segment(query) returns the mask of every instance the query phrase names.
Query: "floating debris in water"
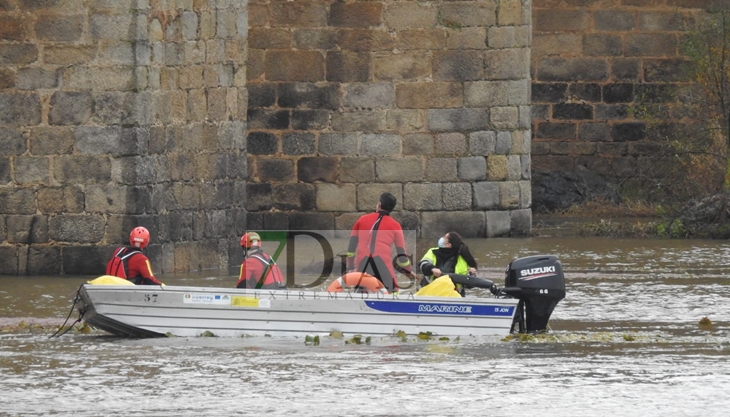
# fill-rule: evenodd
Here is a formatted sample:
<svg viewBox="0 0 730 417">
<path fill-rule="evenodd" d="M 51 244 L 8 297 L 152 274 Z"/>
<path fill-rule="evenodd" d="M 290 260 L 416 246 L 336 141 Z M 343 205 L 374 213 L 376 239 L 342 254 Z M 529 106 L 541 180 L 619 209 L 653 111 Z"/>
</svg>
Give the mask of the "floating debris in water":
<svg viewBox="0 0 730 417">
<path fill-rule="evenodd" d="M 450 341 L 450 338 L 448 337 L 442 336 L 444 337 L 441 337 L 437 340 L 442 341 Z"/>
<path fill-rule="evenodd" d="M 432 332 L 419 332 L 419 333 L 417 336 L 419 340 L 431 340 L 433 339 L 433 335 Z"/>
<path fill-rule="evenodd" d="M 361 335 L 357 334 L 359 335 L 355 335 L 349 340 L 345 341 L 346 344 L 362 344 L 362 335 Z"/>
<path fill-rule="evenodd" d="M 634 336 L 625 334 L 624 336 L 623 334 L 623 339 L 626 341 L 635 341 L 636 339 L 636 337 Z"/>
<path fill-rule="evenodd" d="M 370 345 L 371 343 L 371 336 L 367 336 L 369 337 L 366 337 L 365 341 L 366 345 Z"/>
<path fill-rule="evenodd" d="M 200 335 L 202 337 L 218 337 L 212 332 L 207 330 Z"/>
<path fill-rule="evenodd" d="M 329 336 L 332 338 L 337 339 L 342 339 L 344 336 L 343 332 L 335 330 L 331 332 L 330 332 Z"/>
<path fill-rule="evenodd" d="M 711 320 L 707 317 L 706 316 L 699 320 L 699 328 L 703 330 L 714 330 L 713 324 Z"/>
<path fill-rule="evenodd" d="M 305 345 L 308 345 L 319 346 L 320 342 L 320 340 L 319 335 L 312 336 L 308 335 L 305 338 Z"/>
</svg>

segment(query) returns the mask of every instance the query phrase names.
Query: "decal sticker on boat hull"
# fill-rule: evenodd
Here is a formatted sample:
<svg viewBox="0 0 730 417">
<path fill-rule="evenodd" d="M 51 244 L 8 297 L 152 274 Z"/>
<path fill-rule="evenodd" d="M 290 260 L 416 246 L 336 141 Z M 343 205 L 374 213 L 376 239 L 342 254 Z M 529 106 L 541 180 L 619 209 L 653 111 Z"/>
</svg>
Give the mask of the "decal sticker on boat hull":
<svg viewBox="0 0 730 417">
<path fill-rule="evenodd" d="M 371 301 L 365 301 L 366 305 L 375 310 L 392 313 L 420 314 L 441 315 L 478 316 L 487 316 L 510 317 L 514 314 L 514 306 L 484 305 L 439 303 L 411 302 Z"/>
</svg>

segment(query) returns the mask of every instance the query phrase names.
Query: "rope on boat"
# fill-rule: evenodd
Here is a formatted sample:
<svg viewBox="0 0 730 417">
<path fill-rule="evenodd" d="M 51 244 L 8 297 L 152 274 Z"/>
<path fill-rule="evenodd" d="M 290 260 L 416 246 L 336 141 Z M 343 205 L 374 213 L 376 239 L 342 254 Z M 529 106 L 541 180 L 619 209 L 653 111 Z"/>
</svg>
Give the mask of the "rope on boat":
<svg viewBox="0 0 730 417">
<path fill-rule="evenodd" d="M 79 318 L 61 333 L 59 334 L 60 331 L 63 330 L 71 316 L 77 303 L 80 301 L 80 291 L 83 285 L 81 284 L 75 295 L 71 309 L 66 319 L 56 332 L 48 337 L 50 338 L 63 336 L 65 334 L 75 325 L 81 321 L 83 316 L 83 311 L 80 311 Z"/>
</svg>

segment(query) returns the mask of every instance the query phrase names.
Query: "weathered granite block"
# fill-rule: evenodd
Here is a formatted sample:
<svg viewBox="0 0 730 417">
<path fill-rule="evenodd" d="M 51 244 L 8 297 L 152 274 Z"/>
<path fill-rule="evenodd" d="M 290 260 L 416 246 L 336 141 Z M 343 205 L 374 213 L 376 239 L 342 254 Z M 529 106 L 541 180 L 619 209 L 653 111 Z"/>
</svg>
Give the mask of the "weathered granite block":
<svg viewBox="0 0 730 417">
<path fill-rule="evenodd" d="M 381 182 L 394 182 L 398 181 L 409 182 L 421 182 L 424 176 L 423 171 L 423 160 L 419 157 L 396 157 L 394 158 L 382 157 L 377 159 L 375 164 L 377 180 Z"/>
<path fill-rule="evenodd" d="M 396 3 L 386 8 L 383 12 L 383 20 L 388 27 L 395 28 L 431 28 L 436 26 L 438 10 L 434 5 L 417 3 Z"/>
<path fill-rule="evenodd" d="M 324 133 L 319 136 L 318 150 L 321 155 L 353 155 L 357 154 L 358 146 L 358 138 L 356 133 Z"/>
<path fill-rule="evenodd" d="M 204 236 L 210 238 L 226 236 L 230 235 L 231 231 L 230 227 L 231 219 L 228 212 L 224 210 L 210 210 L 205 213 L 205 217 Z"/>
<path fill-rule="evenodd" d="M 288 110 L 249 109 L 247 121 L 250 129 L 284 130 L 289 128 L 290 118 L 290 111 Z"/>
<path fill-rule="evenodd" d="M 487 36 L 487 29 L 482 27 L 462 27 L 460 28 L 449 28 L 443 31 L 446 36 L 446 47 L 449 49 L 484 49 L 488 39 Z M 425 49 L 441 49 L 444 47 L 441 42 L 434 43 L 432 40 L 426 47 Z M 419 46 L 418 39 L 414 34 L 414 44 Z M 432 43 L 433 47 L 427 47 L 431 45 Z M 419 49 L 423 48 L 415 48 Z"/>
<path fill-rule="evenodd" d="M 507 155 L 508 181 L 516 181 L 522 179 L 522 174 L 521 155 Z"/>
<path fill-rule="evenodd" d="M 457 162 L 457 158 L 446 157 L 442 158 L 430 158 L 426 161 L 425 178 L 428 181 L 439 182 L 454 181 L 458 181 Z"/>
<path fill-rule="evenodd" d="M 452 133 L 447 133 L 437 134 L 435 138 L 434 145 L 437 154 L 442 155 L 464 155 L 467 150 L 467 141 L 465 135 L 461 133 L 454 132 Z"/>
<path fill-rule="evenodd" d="M 333 184 L 317 184 L 315 189 L 316 193 L 316 203 L 318 211 L 333 211 L 344 212 L 356 210 L 356 188 L 354 184 L 345 184 L 341 185 Z"/>
<path fill-rule="evenodd" d="M 117 185 L 89 185 L 86 189 L 86 199 L 85 204 L 86 212 L 93 213 L 137 214 L 142 214 L 151 210 L 151 193 L 147 187 L 121 187 Z"/>
<path fill-rule="evenodd" d="M 486 237 L 500 237 L 507 236 L 510 231 L 511 223 L 510 212 L 506 211 L 486 211 Z"/>
<path fill-rule="evenodd" d="M 614 142 L 637 141 L 646 138 L 646 125 L 643 123 L 633 123 L 618 123 L 612 125 L 611 137 Z"/>
<path fill-rule="evenodd" d="M 358 2 L 350 3 L 335 2 L 331 4 L 327 23 L 329 26 L 342 27 L 377 27 L 382 23 L 383 3 Z"/>
<path fill-rule="evenodd" d="M 369 132 L 377 132 L 385 130 L 385 110 L 357 110 L 348 112 L 333 112 L 331 122 L 332 129 L 339 132 L 350 132 L 354 131 Z"/>
<path fill-rule="evenodd" d="M 520 189 L 519 182 L 513 181 L 508 182 L 499 182 L 500 192 L 500 207 L 506 209 L 520 208 Z"/>
<path fill-rule="evenodd" d="M 12 179 L 11 174 L 11 167 L 10 158 L 6 157 L 0 157 L 0 186 L 11 182 Z"/>
<path fill-rule="evenodd" d="M 75 131 L 76 150 L 83 154 L 99 155 L 104 154 L 110 154 L 116 156 L 131 155 L 135 155 L 147 149 L 147 133 L 141 129 L 129 128 L 124 128 L 116 126 L 98 127 L 100 126 L 78 126 Z"/>
<path fill-rule="evenodd" d="M 418 53 L 410 51 L 395 55 L 390 54 L 381 56 L 377 55 L 373 60 L 375 81 L 407 80 L 410 81 L 424 79 L 431 75 L 430 59 L 423 59 L 423 55 Z"/>
<path fill-rule="evenodd" d="M 17 84 L 17 79 L 15 71 L 8 69 L 4 69 L 3 67 L 0 71 L 0 89 L 9 89 L 15 87 Z"/>
<path fill-rule="evenodd" d="M 35 92 L 10 92 L 0 92 L 0 124 L 12 126 L 30 126 L 40 124 L 41 120 L 41 105 L 39 95 Z"/>
<path fill-rule="evenodd" d="M 487 179 L 491 181 L 505 181 L 508 177 L 508 168 L 507 157 L 504 155 L 492 155 L 487 157 Z"/>
<path fill-rule="evenodd" d="M 313 154 L 315 150 L 315 139 L 313 134 L 306 132 L 292 132 L 290 133 L 285 133 L 281 139 L 281 147 L 284 155 L 306 155 Z"/>
<path fill-rule="evenodd" d="M 363 134 L 360 139 L 361 145 L 360 150 L 360 154 L 365 155 L 396 155 L 401 153 L 401 139 L 399 135 L 389 134 Z"/>
<path fill-rule="evenodd" d="M 19 256 L 18 252 L 19 248 L 15 246 L 0 246 L 0 274 L 7 275 L 15 275 L 19 274 Z"/>
<path fill-rule="evenodd" d="M 520 207 L 525 208 L 531 208 L 532 204 L 532 200 L 531 183 L 530 181 L 519 181 L 520 193 Z"/>
<path fill-rule="evenodd" d="M 401 183 L 383 184 L 377 184 L 361 183 L 357 185 L 357 209 L 360 211 L 364 211 L 369 212 L 374 211 L 379 201 L 380 195 L 384 192 L 389 192 L 395 196 L 397 201 L 394 210 L 401 211 L 403 206 L 402 191 L 403 186 Z"/>
<path fill-rule="evenodd" d="M 26 270 L 18 272 L 33 275 L 56 275 L 63 272 L 62 265 L 61 247 L 56 246 L 47 247 L 49 246 L 34 246 L 29 248 Z M 88 259 L 91 255 L 86 251 L 85 255 Z M 103 273 L 104 268 L 102 268 L 100 273 Z"/>
<path fill-rule="evenodd" d="M 283 83 L 278 86 L 278 93 L 277 102 L 280 108 L 299 108 L 326 109 L 337 110 L 340 105 L 340 96 L 337 84 L 331 83 L 320 84 L 306 83 Z"/>
<path fill-rule="evenodd" d="M 492 107 L 490 110 L 490 122 L 496 129 L 514 129 L 519 127 L 519 108 L 515 107 Z"/>
<path fill-rule="evenodd" d="M 432 135 L 425 133 L 416 133 L 412 134 L 403 135 L 402 151 L 403 155 L 429 155 L 434 153 L 434 139 Z"/>
<path fill-rule="evenodd" d="M 84 209 L 84 193 L 79 187 L 73 186 L 65 186 L 67 187 L 50 188 L 48 187 L 38 190 L 37 201 L 39 211 L 44 214 L 59 213 L 63 212 L 68 213 L 81 213 Z"/>
<path fill-rule="evenodd" d="M 446 232 L 455 231 L 465 238 L 485 237 L 486 233 L 486 218 L 484 212 L 461 211 L 439 211 L 437 212 L 423 212 L 421 216 L 421 237 L 428 238 L 437 238 L 443 236 Z"/>
<path fill-rule="evenodd" d="M 393 51 L 394 40 L 387 31 L 376 29 L 346 29 L 337 31 L 337 43 L 342 51 L 358 51 L 362 52 L 381 51 Z M 377 73 L 378 62 L 382 62 L 376 58 L 375 65 Z M 390 55 L 393 58 L 397 58 L 398 55 L 394 57 Z"/>
<path fill-rule="evenodd" d="M 445 183 L 442 190 L 443 208 L 446 210 L 469 210 L 472 206 L 472 186 L 468 183 Z"/>
<path fill-rule="evenodd" d="M 17 87 L 22 90 L 49 89 L 58 87 L 59 75 L 57 69 L 49 69 L 37 67 L 27 67 L 18 70 L 17 75 Z M 0 71 L 0 86 L 2 83 L 2 71 Z"/>
<path fill-rule="evenodd" d="M 104 273 L 108 261 L 111 257 L 114 248 L 103 246 L 96 246 L 92 247 L 84 246 L 68 246 L 62 248 L 62 255 L 63 273 L 69 275 L 100 275 Z M 145 251 L 148 256 L 150 255 L 152 244 Z M 154 269 L 155 262 L 151 259 Z"/>
<path fill-rule="evenodd" d="M 471 131 L 486 130 L 489 123 L 489 113 L 488 109 L 477 109 L 464 108 L 460 109 L 429 109 L 427 113 L 428 127 L 431 131 L 438 132 Z"/>
<path fill-rule="evenodd" d="M 85 16 L 79 15 L 72 15 L 66 16 L 55 14 L 39 15 L 38 20 L 35 25 L 35 32 L 39 40 L 54 42 L 68 42 L 79 41 L 84 32 L 84 28 Z M 94 16 L 92 16 L 91 21 L 94 22 Z"/>
<path fill-rule="evenodd" d="M 393 109 L 386 112 L 386 128 L 389 130 L 394 130 L 404 132 L 412 132 L 421 131 L 425 125 L 425 113 L 423 110 L 409 109 Z"/>
<path fill-rule="evenodd" d="M 499 207 L 500 197 L 499 182 L 477 182 L 473 184 L 473 204 L 475 209 L 490 210 Z"/>
<path fill-rule="evenodd" d="M 21 155 L 27 150 L 26 139 L 23 135 L 20 130 L 14 128 L 0 127 L 0 155 L 7 156 L 16 156 Z"/>
<path fill-rule="evenodd" d="M 525 155 L 520 155 L 521 172 L 522 174 L 521 178 L 524 179 L 530 179 L 531 177 L 531 154 L 527 154 Z"/>
<path fill-rule="evenodd" d="M 289 230 L 289 215 L 285 213 L 275 212 L 266 212 L 263 216 L 263 225 L 266 230 Z"/>
<path fill-rule="evenodd" d="M 480 131 L 476 132 L 470 132 L 468 139 L 468 151 L 473 155 L 480 155 L 487 156 L 495 153 L 496 148 L 497 136 L 496 132 L 492 131 Z"/>
<path fill-rule="evenodd" d="M 324 57 L 321 53 L 314 51 L 266 51 L 264 55 L 264 63 L 266 76 L 267 80 L 274 81 L 289 81 L 312 82 L 324 81 L 325 67 L 325 62 Z"/>
<path fill-rule="evenodd" d="M 334 214 L 330 213 L 297 212 L 296 212 L 289 215 L 289 230 L 334 230 L 335 225 L 334 218 Z"/>
<path fill-rule="evenodd" d="M 472 43 L 468 43 L 471 37 L 465 36 L 460 40 L 463 42 L 454 42 L 451 36 L 447 35 L 447 31 L 441 28 L 436 29 L 402 29 L 397 32 L 397 41 L 396 45 L 398 49 L 403 51 L 416 50 L 427 50 L 442 49 L 446 47 L 447 41 L 452 42 L 449 46 L 458 49 L 458 45 L 463 45 L 464 49 L 473 49 L 476 42 L 480 42 L 483 47 L 483 38 Z M 458 34 L 461 32 L 454 32 Z"/>
<path fill-rule="evenodd" d="M 488 27 L 496 25 L 496 2 L 446 2 L 440 5 L 439 24 L 446 26 L 455 26 L 459 27 L 480 26 Z"/>
<path fill-rule="evenodd" d="M 137 122 L 137 110 L 136 106 L 139 102 L 135 93 L 124 92 L 106 92 L 93 95 L 93 101 L 94 115 L 101 123 L 108 124 L 130 125 Z M 58 114 L 54 117 L 59 121 L 53 124 L 79 124 L 88 121 L 77 115 L 71 115 L 72 112 L 85 112 L 90 110 L 91 102 L 85 103 L 86 97 L 89 93 L 66 93 L 63 97 L 61 91 L 54 94 L 53 98 L 59 96 L 56 104 L 57 108 L 52 107 L 49 117 L 53 116 L 55 110 Z M 74 94 L 78 95 L 83 103 L 68 103 L 75 99 Z M 89 109 L 85 108 L 88 104 Z"/>
<path fill-rule="evenodd" d="M 30 215 L 26 216 L 20 215 L 8 215 L 5 219 L 5 223 L 7 230 L 7 241 L 10 243 L 28 244 L 33 243 L 44 243 L 48 242 L 48 217 L 39 215 Z"/>
<path fill-rule="evenodd" d="M 291 127 L 296 130 L 321 130 L 327 128 L 329 121 L 331 112 L 328 110 L 293 110 L 291 116 Z"/>
<path fill-rule="evenodd" d="M 487 175 L 487 165 L 485 157 L 481 156 L 475 156 L 473 157 L 467 157 L 459 158 L 457 166 L 458 174 L 459 179 L 463 181 L 474 181 L 485 180 Z"/>
<path fill-rule="evenodd" d="M 102 215 L 57 215 L 51 217 L 49 223 L 49 237 L 56 242 L 81 243 L 98 243 L 102 241 L 104 236 L 105 220 Z"/>
<path fill-rule="evenodd" d="M 328 157 L 303 157 L 297 163 L 297 177 L 300 181 L 307 182 L 323 181 L 331 183 L 334 182 L 337 177 L 338 162 L 336 158 Z"/>
<path fill-rule="evenodd" d="M 15 181 L 19 184 L 23 185 L 32 184 L 48 185 L 50 176 L 50 161 L 48 157 L 15 157 Z"/>
<path fill-rule="evenodd" d="M 393 108 L 395 101 L 395 89 L 393 85 L 389 83 L 357 83 L 345 86 L 345 93 L 343 105 L 346 107 L 361 108 Z"/>
<path fill-rule="evenodd" d="M 433 53 L 433 76 L 435 80 L 450 81 L 465 81 L 480 80 L 484 78 L 484 53 L 481 51 L 445 51 Z"/>
<path fill-rule="evenodd" d="M 496 106 L 525 105 L 529 103 L 529 85 L 527 80 L 499 80 L 495 81 L 472 81 L 464 83 L 464 102 L 467 107 L 489 107 Z"/>
<path fill-rule="evenodd" d="M 443 208 L 442 197 L 442 184 L 438 183 L 429 183 L 425 184 L 411 183 L 406 183 L 403 188 L 403 208 L 406 210 L 440 210 Z"/>
<path fill-rule="evenodd" d="M 608 66 L 606 61 L 601 59 L 581 58 L 541 58 L 539 65 L 539 70 L 535 78 L 541 81 L 603 81 L 607 79 L 608 75 Z"/>
<path fill-rule="evenodd" d="M 326 3 L 320 3 L 312 2 L 300 3 L 278 2 L 271 5 L 268 10 L 269 19 L 273 27 L 317 27 L 326 26 L 327 20 L 327 7 Z M 255 4 L 250 5 L 255 7 Z"/>
<path fill-rule="evenodd" d="M 339 177 L 339 181 L 344 182 L 351 182 L 362 183 L 373 182 L 375 179 L 375 163 L 373 159 L 367 158 L 344 157 L 340 160 Z"/>
<path fill-rule="evenodd" d="M 437 82 L 420 82 L 416 83 L 410 83 L 396 84 L 396 102 L 399 108 L 405 109 L 410 108 L 421 108 L 425 109 L 462 107 L 463 103 L 463 88 L 461 83 Z"/>
<path fill-rule="evenodd" d="M 328 51 L 326 57 L 326 80 L 330 82 L 365 82 L 370 79 L 371 55 L 361 52 L 339 51 Z"/>
<path fill-rule="evenodd" d="M 514 236 L 522 236 L 529 235 L 532 230 L 532 209 L 522 209 L 520 210 L 512 210 L 510 213 L 510 234 Z"/>
<path fill-rule="evenodd" d="M 0 64 L 7 65 L 27 65 L 37 61 L 39 55 L 37 45 L 26 43 L 12 43 L 10 44 L 0 44 Z"/>
<path fill-rule="evenodd" d="M 295 178 L 294 173 L 294 163 L 291 159 L 268 158 L 260 158 L 257 163 L 258 166 L 257 173 L 259 180 L 264 182 L 277 181 L 290 181 Z"/>
<path fill-rule="evenodd" d="M 35 201 L 36 191 L 30 188 L 0 188 L 0 213 L 7 214 L 35 214 L 36 210 L 36 203 Z"/>
<path fill-rule="evenodd" d="M 295 28 L 293 31 L 293 46 L 298 49 L 325 50 L 333 49 L 337 44 L 337 34 L 335 30 L 328 28 Z M 251 16 L 252 6 L 249 4 L 249 16 Z"/>
<path fill-rule="evenodd" d="M 281 184 L 274 187 L 272 199 L 274 207 L 280 210 L 298 210 L 303 211 L 314 210 L 316 207 L 316 196 L 313 184 L 293 183 L 295 184 Z"/>
<path fill-rule="evenodd" d="M 252 155 L 271 155 L 278 152 L 278 139 L 274 134 L 267 132 L 251 132 L 247 134 L 246 147 L 247 152 Z"/>
</svg>

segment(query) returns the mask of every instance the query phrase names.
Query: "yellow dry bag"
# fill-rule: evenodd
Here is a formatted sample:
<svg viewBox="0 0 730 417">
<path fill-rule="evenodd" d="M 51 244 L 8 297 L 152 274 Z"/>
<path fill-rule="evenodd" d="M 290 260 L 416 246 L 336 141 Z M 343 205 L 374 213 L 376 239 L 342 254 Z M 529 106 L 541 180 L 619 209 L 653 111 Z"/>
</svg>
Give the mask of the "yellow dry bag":
<svg viewBox="0 0 730 417">
<path fill-rule="evenodd" d="M 449 275 L 444 275 L 438 278 L 437 278 L 428 285 L 420 289 L 415 295 L 425 296 L 448 297 L 462 297 L 454 288 L 455 286 Z"/>
</svg>

